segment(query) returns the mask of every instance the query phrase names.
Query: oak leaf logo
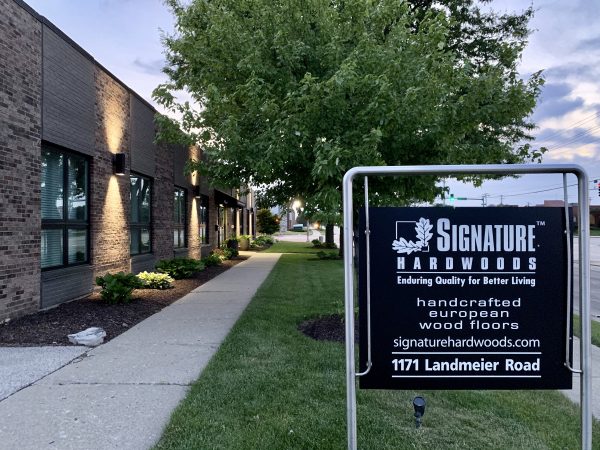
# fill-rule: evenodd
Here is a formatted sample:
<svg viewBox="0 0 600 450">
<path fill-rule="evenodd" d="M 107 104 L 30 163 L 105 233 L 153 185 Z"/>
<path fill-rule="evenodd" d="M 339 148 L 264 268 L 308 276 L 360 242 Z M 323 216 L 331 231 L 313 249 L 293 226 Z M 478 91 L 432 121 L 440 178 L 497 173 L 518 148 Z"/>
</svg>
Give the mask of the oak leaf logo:
<svg viewBox="0 0 600 450">
<path fill-rule="evenodd" d="M 406 239 L 402 237 L 398 240 L 394 240 L 391 248 L 400 254 L 410 254 L 414 252 L 422 251 L 424 247 L 427 247 L 429 240 L 434 236 L 431 232 L 433 226 L 428 219 L 420 218 L 418 222 L 417 221 L 415 226 L 416 236 L 416 242 Z"/>
</svg>

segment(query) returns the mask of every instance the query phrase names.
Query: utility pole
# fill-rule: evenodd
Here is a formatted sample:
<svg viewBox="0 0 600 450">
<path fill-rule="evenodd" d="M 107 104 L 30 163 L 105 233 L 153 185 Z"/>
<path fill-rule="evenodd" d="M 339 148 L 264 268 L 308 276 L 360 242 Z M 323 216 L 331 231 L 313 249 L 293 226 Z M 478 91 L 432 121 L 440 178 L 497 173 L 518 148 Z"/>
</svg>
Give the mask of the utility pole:
<svg viewBox="0 0 600 450">
<path fill-rule="evenodd" d="M 485 207 L 487 206 L 487 198 L 491 195 L 486 193 L 487 194 L 483 194 L 481 199 L 482 201 L 482 206 Z"/>
</svg>

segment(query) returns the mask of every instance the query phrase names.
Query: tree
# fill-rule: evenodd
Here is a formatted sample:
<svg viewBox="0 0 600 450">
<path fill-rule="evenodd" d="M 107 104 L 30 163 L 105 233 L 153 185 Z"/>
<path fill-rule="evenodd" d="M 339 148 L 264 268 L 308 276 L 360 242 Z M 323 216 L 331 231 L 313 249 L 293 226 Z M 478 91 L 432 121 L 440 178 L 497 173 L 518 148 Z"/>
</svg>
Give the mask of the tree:
<svg viewBox="0 0 600 450">
<path fill-rule="evenodd" d="M 543 81 L 540 72 L 522 80 L 515 69 L 527 39 L 531 8 L 520 14 L 500 15 L 482 10 L 473 0 L 430 1 L 363 0 L 195 0 L 184 6 L 176 0 L 166 0 L 177 21 L 176 35 L 164 37 L 169 82 L 155 89 L 155 100 L 182 115 L 180 126 L 203 146 L 207 159 L 189 166 L 230 187 L 248 184 L 259 187 L 264 204 L 288 204 L 291 198 L 302 198 L 308 218 L 331 223 L 339 220 L 342 174 L 357 165 L 455 164 L 514 163 L 539 160 L 544 150 L 531 148 L 529 133 L 534 126 L 529 120 Z M 432 201 L 442 190 L 433 177 L 373 179 L 369 184 L 373 204 L 406 204 L 417 201 Z M 186 89 L 201 108 L 196 111 L 188 104 L 177 104 L 173 93 Z M 162 117 L 166 130 L 174 129 L 172 120 Z"/>
<path fill-rule="evenodd" d="M 267 209 L 260 209 L 257 214 L 257 229 L 259 233 L 271 235 L 279 231 L 279 222 L 280 220 L 278 216 L 273 214 Z"/>
</svg>

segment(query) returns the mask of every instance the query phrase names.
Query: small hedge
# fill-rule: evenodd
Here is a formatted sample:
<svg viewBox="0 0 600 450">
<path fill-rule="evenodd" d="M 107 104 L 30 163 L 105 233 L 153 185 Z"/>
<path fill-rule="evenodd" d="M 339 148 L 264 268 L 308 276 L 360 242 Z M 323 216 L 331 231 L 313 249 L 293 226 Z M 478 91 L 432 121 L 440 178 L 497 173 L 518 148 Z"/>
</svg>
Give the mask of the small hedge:
<svg viewBox="0 0 600 450">
<path fill-rule="evenodd" d="M 338 253 L 320 251 L 316 253 L 317 257 L 322 260 L 337 260 L 342 259 L 339 255 Z"/>
<path fill-rule="evenodd" d="M 324 242 L 326 243 L 321 242 L 317 239 L 311 241 L 313 245 L 313 248 L 318 248 L 333 249 L 337 249 L 337 245 L 334 243 L 330 243 Z"/>
<path fill-rule="evenodd" d="M 192 278 L 197 273 L 203 270 L 205 266 L 201 261 L 190 258 L 174 258 L 169 260 L 162 260 L 157 263 L 155 267 L 158 272 L 167 274 L 174 279 Z"/>
<path fill-rule="evenodd" d="M 109 273 L 101 277 L 96 277 L 96 284 L 102 288 L 100 294 L 102 299 L 110 304 L 125 303 L 129 303 L 132 297 L 132 293 L 134 289 L 142 287 L 141 281 L 133 274 L 126 274 L 123 272 L 119 272 L 115 274 Z"/>
<path fill-rule="evenodd" d="M 216 266 L 220 265 L 222 263 L 222 259 L 216 254 L 211 253 L 210 255 L 202 259 L 202 263 L 207 267 Z"/>
<path fill-rule="evenodd" d="M 272 245 L 275 244 L 276 240 L 271 236 L 267 235 L 261 235 L 257 237 L 251 242 L 251 247 L 267 247 Z"/>
<path fill-rule="evenodd" d="M 150 272 L 144 271 L 137 275 L 138 279 L 142 282 L 143 288 L 150 289 L 157 289 L 162 290 L 171 288 L 174 280 L 172 277 L 165 273 L 154 272 Z"/>
</svg>

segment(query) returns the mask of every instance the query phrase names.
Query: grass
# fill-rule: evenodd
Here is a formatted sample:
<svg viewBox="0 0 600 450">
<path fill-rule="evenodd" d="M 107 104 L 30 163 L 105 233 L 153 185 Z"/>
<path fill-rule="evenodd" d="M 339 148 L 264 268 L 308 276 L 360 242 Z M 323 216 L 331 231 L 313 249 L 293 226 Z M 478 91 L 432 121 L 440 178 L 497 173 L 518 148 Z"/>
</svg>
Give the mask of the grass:
<svg viewBox="0 0 600 450">
<path fill-rule="evenodd" d="M 592 319 L 591 323 L 592 327 L 591 328 L 591 341 L 593 345 L 600 347 L 600 323 Z M 573 334 L 578 337 L 580 337 L 580 333 L 579 331 L 581 326 L 580 323 L 580 316 L 574 313 L 573 318 Z"/>
<path fill-rule="evenodd" d="M 313 247 L 312 243 L 308 242 L 297 242 L 279 241 L 265 251 L 267 253 L 308 253 L 315 254 L 322 249 L 319 249 Z"/>
<path fill-rule="evenodd" d="M 345 356 L 343 344 L 313 341 L 297 330 L 298 324 L 307 318 L 342 311 L 342 261 L 318 261 L 306 254 L 291 254 L 283 256 L 190 392 L 177 409 L 156 448 L 163 449 L 316 449 L 325 450 L 346 448 Z M 415 429 L 411 402 L 417 391 L 368 391 L 358 390 L 358 429 L 359 449 L 579 449 L 579 410 L 557 391 L 426 391 L 417 393 L 425 396 L 428 404 L 422 428 Z M 600 442 L 600 425 L 594 422 L 594 442 Z"/>
<path fill-rule="evenodd" d="M 590 227 L 590 236 L 600 236 L 600 228 L 596 227 Z M 577 231 L 574 232 L 575 236 L 579 236 L 579 232 Z"/>
</svg>

